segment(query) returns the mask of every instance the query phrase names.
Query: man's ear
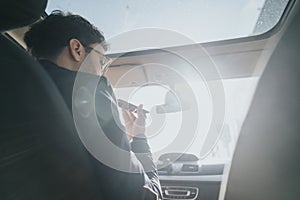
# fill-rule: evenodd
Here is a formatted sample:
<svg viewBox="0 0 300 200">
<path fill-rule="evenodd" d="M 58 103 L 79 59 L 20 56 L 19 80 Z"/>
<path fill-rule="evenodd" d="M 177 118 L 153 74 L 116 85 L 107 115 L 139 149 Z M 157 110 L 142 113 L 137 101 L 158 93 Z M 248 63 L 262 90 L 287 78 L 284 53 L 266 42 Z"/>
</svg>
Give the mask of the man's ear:
<svg viewBox="0 0 300 200">
<path fill-rule="evenodd" d="M 72 38 L 69 42 L 69 49 L 71 56 L 75 61 L 79 62 L 83 61 L 83 60 L 85 57 L 85 49 L 84 47 L 79 40 Z"/>
</svg>

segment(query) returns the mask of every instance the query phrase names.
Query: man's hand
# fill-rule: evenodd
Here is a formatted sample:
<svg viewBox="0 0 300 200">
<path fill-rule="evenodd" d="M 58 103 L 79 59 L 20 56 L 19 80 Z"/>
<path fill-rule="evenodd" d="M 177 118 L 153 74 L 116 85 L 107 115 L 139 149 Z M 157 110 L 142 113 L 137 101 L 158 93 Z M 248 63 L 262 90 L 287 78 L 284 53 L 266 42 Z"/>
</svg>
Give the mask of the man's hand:
<svg viewBox="0 0 300 200">
<path fill-rule="evenodd" d="M 143 106 L 144 105 L 140 104 L 137 109 L 137 117 L 131 112 L 127 110 L 123 109 L 122 108 L 122 112 L 125 123 L 126 132 L 128 140 L 131 140 L 134 136 L 142 134 L 146 133 L 145 132 L 145 122 L 146 116 L 143 111 Z"/>
</svg>

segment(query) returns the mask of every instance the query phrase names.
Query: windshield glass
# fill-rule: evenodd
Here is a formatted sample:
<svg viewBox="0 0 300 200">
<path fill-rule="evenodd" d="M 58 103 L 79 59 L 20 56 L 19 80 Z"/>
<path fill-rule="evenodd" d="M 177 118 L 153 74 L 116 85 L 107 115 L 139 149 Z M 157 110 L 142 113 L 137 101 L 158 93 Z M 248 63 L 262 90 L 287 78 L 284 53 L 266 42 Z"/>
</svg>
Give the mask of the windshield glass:
<svg viewBox="0 0 300 200">
<path fill-rule="evenodd" d="M 182 125 L 182 119 L 184 114 L 190 115 L 189 114 L 193 109 L 183 109 L 179 112 L 165 113 L 156 113 L 156 106 L 165 103 L 165 97 L 170 88 L 156 85 L 149 85 L 141 87 L 135 87 L 115 88 L 117 98 L 131 100 L 129 102 L 137 105 L 142 102 L 146 110 L 150 111 L 150 115 L 148 115 L 146 123 L 146 132 L 149 137 L 149 141 L 156 160 L 161 154 L 173 152 L 182 152 L 181 146 L 174 146 L 171 148 L 164 148 L 171 143 L 179 133 L 181 131 L 186 131 L 181 129 Z M 205 158 L 205 162 L 225 162 L 229 161 L 232 155 L 235 142 L 236 142 L 241 126 L 249 107 L 256 85 L 258 81 L 258 77 L 252 77 L 246 78 L 227 79 L 222 81 L 224 89 L 226 105 L 225 110 L 225 119 L 219 140 L 214 147 Z M 195 82 L 195 87 L 201 87 L 199 91 L 203 92 L 197 94 L 201 101 L 199 116 L 201 123 L 199 123 L 198 131 L 195 137 L 185 151 L 187 153 L 191 153 L 200 156 L 200 150 L 204 147 L 203 142 L 208 137 L 207 130 L 211 123 L 213 111 L 211 103 L 211 98 L 205 86 L 200 82 Z M 192 126 L 192 122 L 188 122 L 188 126 Z M 184 98 L 180 101 L 184 101 L 189 100 Z"/>
<path fill-rule="evenodd" d="M 162 47 L 183 45 L 189 43 L 199 43 L 245 37 L 260 34 L 269 30 L 278 22 L 289 0 L 230 0 L 222 1 L 200 0 L 167 0 L 163 1 L 155 0 L 117 0 L 113 1 L 97 0 L 87 0 L 83 1 L 79 0 L 49 0 L 47 9 L 47 13 L 51 13 L 51 11 L 58 9 L 82 15 L 103 31 L 107 39 L 113 38 L 120 34 L 137 29 L 150 28 L 155 28 L 174 31 L 187 37 L 191 41 L 184 41 L 176 40 L 167 44 L 156 44 L 152 47 Z M 110 45 L 110 52 L 119 52 L 121 48 L 113 41 Z M 132 50 L 123 43 L 122 51 Z M 146 49 L 151 47 L 142 47 Z"/>
</svg>

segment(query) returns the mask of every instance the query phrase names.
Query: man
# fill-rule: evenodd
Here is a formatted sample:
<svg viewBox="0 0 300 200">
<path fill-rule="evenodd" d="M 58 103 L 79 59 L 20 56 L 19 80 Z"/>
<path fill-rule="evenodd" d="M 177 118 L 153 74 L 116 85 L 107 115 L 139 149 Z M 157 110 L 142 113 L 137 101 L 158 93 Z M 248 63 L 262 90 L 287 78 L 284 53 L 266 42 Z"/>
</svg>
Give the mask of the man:
<svg viewBox="0 0 300 200">
<path fill-rule="evenodd" d="M 71 111 L 72 108 L 72 93 L 75 79 L 79 69 L 83 64 L 88 66 L 83 74 L 93 79 L 96 75 L 101 77 L 96 92 L 95 107 L 99 123 L 106 137 L 115 145 L 119 148 L 128 152 L 128 158 L 124 164 L 131 166 L 136 173 L 126 172 L 111 168 L 100 162 L 94 159 L 94 163 L 96 167 L 96 174 L 99 179 L 99 189 L 103 195 L 104 199 L 155 199 L 162 198 L 162 196 L 156 168 L 145 135 L 145 118 L 141 104 L 138 108 L 136 118 L 131 112 L 123 110 L 122 112 L 126 127 L 120 127 L 116 102 L 112 89 L 106 78 L 100 75 L 104 74 L 109 61 L 103 54 L 107 47 L 103 35 L 91 24 L 86 20 L 78 15 L 66 14 L 59 11 L 55 11 L 43 20 L 33 25 L 25 35 L 24 39 L 31 54 L 37 58 L 56 84 Z M 117 159 L 119 155 L 109 155 L 111 159 Z M 117 113 L 117 117 L 114 117 L 114 113 Z M 125 129 L 127 136 L 123 131 Z"/>
</svg>

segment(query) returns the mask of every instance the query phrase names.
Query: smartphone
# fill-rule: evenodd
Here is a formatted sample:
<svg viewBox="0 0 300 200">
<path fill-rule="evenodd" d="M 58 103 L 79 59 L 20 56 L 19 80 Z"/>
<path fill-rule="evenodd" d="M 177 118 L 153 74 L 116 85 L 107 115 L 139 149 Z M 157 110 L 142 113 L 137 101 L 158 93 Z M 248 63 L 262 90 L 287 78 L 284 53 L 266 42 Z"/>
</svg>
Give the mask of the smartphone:
<svg viewBox="0 0 300 200">
<path fill-rule="evenodd" d="M 126 110 L 130 110 L 128 111 L 135 112 L 136 114 L 137 110 L 138 106 L 137 106 L 126 101 L 121 99 L 117 99 L 118 105 L 119 107 L 124 109 Z M 143 108 L 143 112 L 147 114 L 150 113 L 150 112 L 144 109 Z"/>
</svg>

